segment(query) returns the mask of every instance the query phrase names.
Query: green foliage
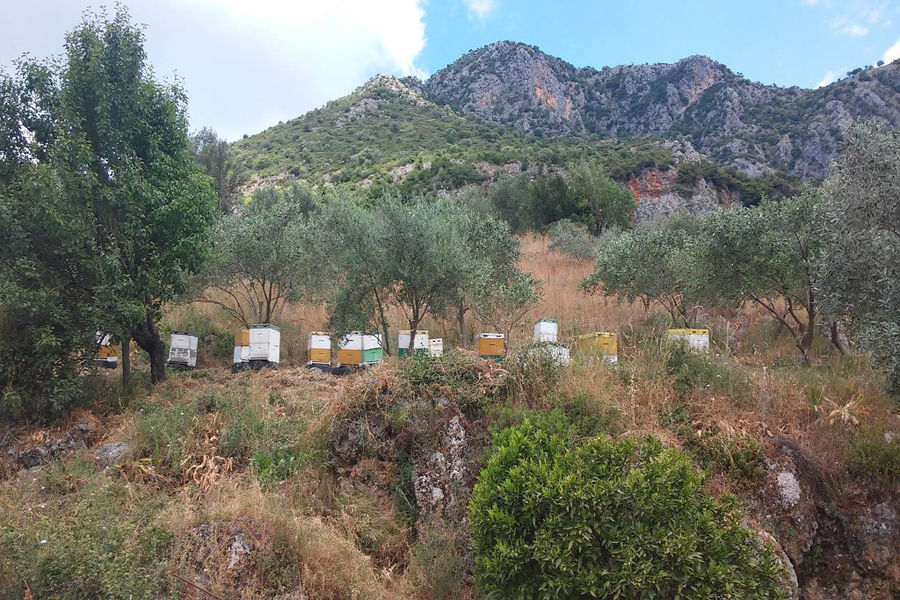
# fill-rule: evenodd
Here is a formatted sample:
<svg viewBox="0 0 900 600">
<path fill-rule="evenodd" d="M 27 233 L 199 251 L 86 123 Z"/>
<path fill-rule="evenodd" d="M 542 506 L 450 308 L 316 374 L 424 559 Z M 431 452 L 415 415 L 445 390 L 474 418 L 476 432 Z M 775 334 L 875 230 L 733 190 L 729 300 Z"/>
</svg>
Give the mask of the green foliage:
<svg viewBox="0 0 900 600">
<path fill-rule="evenodd" d="M 532 179 L 523 173 L 513 178 L 501 178 L 490 194 L 497 213 L 508 222 L 515 231 L 544 228 L 553 223 L 563 219 L 569 219 L 585 227 L 592 233 L 597 234 L 610 227 L 630 228 L 633 222 L 635 207 L 633 195 L 607 176 L 599 160 L 591 163 L 584 162 L 574 165 L 568 179 L 558 174 L 542 174 Z"/>
<path fill-rule="evenodd" d="M 154 382 L 165 377 L 165 348 L 156 328 L 164 304 L 185 288 L 184 274 L 196 271 L 204 257 L 207 231 L 215 211 L 215 196 L 207 177 L 199 173 L 189 150 L 184 92 L 176 85 L 163 86 L 155 81 L 145 58 L 142 29 L 132 24 L 124 7 L 118 7 L 114 17 L 88 15 L 66 38 L 64 61 L 45 65 L 21 64 L 16 82 L 3 84 L 3 105 L 12 105 L 11 118 L 4 116 L 0 146 L 10 152 L 4 160 L 3 196 L 12 204 L 34 202 L 34 195 L 54 197 L 55 202 L 38 202 L 34 211 L 48 210 L 48 215 L 34 215 L 50 225 L 61 217 L 69 223 L 64 228 L 50 227 L 48 234 L 59 234 L 59 239 L 44 237 L 44 243 L 64 248 L 72 260 L 65 268 L 78 283 L 65 298 L 72 308 L 62 308 L 57 300 L 48 297 L 40 316 L 47 319 L 48 308 L 55 304 L 55 313 L 84 310 L 90 316 L 99 304 L 109 322 L 103 329 L 131 335 L 151 357 L 151 377 Z M 72 342 L 55 334 L 52 320 L 47 325 L 48 338 L 57 336 L 59 366 L 72 360 Z M 40 251 L 33 257 L 51 268 L 60 257 Z M 6 188 L 15 181 L 31 183 L 32 191 Z M 74 322 L 84 325 L 83 337 L 96 331 L 79 317 Z M 91 289 L 98 300 L 86 303 L 83 289 Z M 39 284 L 29 283 L 26 290 L 42 294 Z"/>
<path fill-rule="evenodd" d="M 580 260 L 594 260 L 598 252 L 598 239 L 589 232 L 586 227 L 567 219 L 563 219 L 550 225 L 548 231 L 550 242 L 549 249 L 566 254 Z"/>
<path fill-rule="evenodd" d="M 524 315 L 539 303 L 543 293 L 543 286 L 541 280 L 536 279 L 529 273 L 517 273 L 505 281 L 495 282 L 482 288 L 482 292 L 476 299 L 475 308 L 480 319 L 505 335 L 508 343 L 514 326 L 520 322 Z"/>
<path fill-rule="evenodd" d="M 239 201 L 237 189 L 243 178 L 242 173 L 235 167 L 231 148 L 225 140 L 220 138 L 211 128 L 204 128 L 191 136 L 190 140 L 195 160 L 212 181 L 216 193 L 218 197 L 218 211 L 224 213 L 232 211 L 235 205 Z"/>
<path fill-rule="evenodd" d="M 280 451 L 273 453 L 258 451 L 253 454 L 250 463 L 250 467 L 256 474 L 261 484 L 268 484 L 280 482 L 289 478 L 299 471 L 303 463 L 301 457 L 288 451 Z"/>
<path fill-rule="evenodd" d="M 800 195 L 774 202 L 765 202 L 754 208 L 731 208 L 698 218 L 698 233 L 693 249 L 693 260 L 699 275 L 693 280 L 694 294 L 708 305 L 723 305 L 738 306 L 745 301 L 753 301 L 775 317 L 791 334 L 806 359 L 812 346 L 817 307 L 814 291 L 817 264 L 821 250 L 824 224 L 820 194 L 809 188 Z"/>
<path fill-rule="evenodd" d="M 825 187 L 827 222 L 826 247 L 821 262 L 821 273 L 818 285 L 823 293 L 823 306 L 826 311 L 841 318 L 846 317 L 857 332 L 864 347 L 871 352 L 876 364 L 884 368 L 894 391 L 900 391 L 900 228 L 900 204 L 897 200 L 897 191 L 900 180 L 900 133 L 883 123 L 868 122 L 855 125 L 847 131 L 845 149 Z"/>
<path fill-rule="evenodd" d="M 673 324 L 691 325 L 695 319 L 696 303 L 691 295 L 693 278 L 700 276 L 690 258 L 690 243 L 695 227 L 693 217 L 680 213 L 673 217 L 645 224 L 633 231 L 608 240 L 598 252 L 594 273 L 581 283 L 581 287 L 590 293 L 601 292 L 605 295 L 615 295 L 630 302 L 640 299 L 647 308 L 654 301 L 664 307 L 671 317 Z"/>
<path fill-rule="evenodd" d="M 778 584 L 781 567 L 776 557 L 740 522 L 741 514 L 734 497 L 711 498 L 703 489 L 703 479 L 677 450 L 663 450 L 659 442 L 649 437 L 640 443 L 627 439 L 615 441 L 603 436 L 575 444 L 564 436 L 526 422 L 496 435 L 494 450 L 476 485 L 469 507 L 476 567 L 476 580 L 487 593 L 512 598 L 577 598 L 600 597 L 642 598 L 647 596 L 695 598 L 782 598 L 785 594 Z"/>
<path fill-rule="evenodd" d="M 210 260 L 194 282 L 195 293 L 201 300 L 220 306 L 236 321 L 246 327 L 254 323 L 271 323 L 278 320 L 286 303 L 313 299 L 321 296 L 326 285 L 330 283 L 330 264 L 319 226 L 313 220 L 312 213 L 316 210 L 317 202 L 308 188 L 298 183 L 282 189 L 272 187 L 260 189 L 239 214 L 222 215 L 213 231 Z"/>
<path fill-rule="evenodd" d="M 900 480 L 900 445 L 894 432 L 889 431 L 885 426 L 867 426 L 855 432 L 850 444 L 848 463 L 850 471 L 859 475 L 873 477 L 890 486 L 895 486 Z"/>
</svg>

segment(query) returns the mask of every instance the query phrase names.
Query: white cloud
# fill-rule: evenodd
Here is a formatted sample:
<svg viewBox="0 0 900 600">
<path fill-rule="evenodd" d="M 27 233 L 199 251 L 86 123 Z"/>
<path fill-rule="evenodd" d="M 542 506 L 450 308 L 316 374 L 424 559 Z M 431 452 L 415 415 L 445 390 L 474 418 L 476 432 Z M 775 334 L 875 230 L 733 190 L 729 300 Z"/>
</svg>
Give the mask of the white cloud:
<svg viewBox="0 0 900 600">
<path fill-rule="evenodd" d="M 815 87 L 820 88 L 828 85 L 836 81 L 839 74 L 838 72 L 829 70 L 826 73 L 823 78 Z"/>
<path fill-rule="evenodd" d="M 424 0 L 123 0 L 136 22 L 146 24 L 146 51 L 158 77 L 169 78 L 176 73 L 187 90 L 192 129 L 208 125 L 232 141 L 244 133 L 253 134 L 281 120 L 287 120 L 348 93 L 379 72 L 425 76 L 417 61 L 426 43 Z M 65 33 L 79 23 L 82 10 L 104 4 L 111 6 L 113 0 L 42 0 L 38 2 L 16 2 L 4 7 L 4 21 L 18 26 L 0 36 L 0 65 L 7 65 L 26 50 L 38 57 L 61 53 Z"/>
<path fill-rule="evenodd" d="M 889 64 L 896 60 L 900 57 L 900 39 L 898 39 L 896 43 L 889 47 L 883 54 L 882 59 L 885 64 Z"/>
<path fill-rule="evenodd" d="M 843 34 L 852 36 L 857 37 L 863 37 L 867 35 L 870 30 L 866 27 L 855 23 L 853 24 L 849 24 L 841 28 L 840 32 Z"/>
<path fill-rule="evenodd" d="M 484 20 L 493 12 L 497 5 L 497 0 L 462 0 L 468 10 L 469 16 Z"/>
</svg>

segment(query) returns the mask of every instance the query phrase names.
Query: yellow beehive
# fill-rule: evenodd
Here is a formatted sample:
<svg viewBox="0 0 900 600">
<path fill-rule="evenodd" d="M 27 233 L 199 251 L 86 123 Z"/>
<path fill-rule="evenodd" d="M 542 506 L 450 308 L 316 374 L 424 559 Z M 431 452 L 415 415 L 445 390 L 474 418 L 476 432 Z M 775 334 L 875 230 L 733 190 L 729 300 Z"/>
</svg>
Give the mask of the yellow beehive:
<svg viewBox="0 0 900 600">
<path fill-rule="evenodd" d="M 482 356 L 504 356 L 506 352 L 506 342 L 504 334 L 496 333 L 482 333 L 477 336 L 476 344 L 478 354 Z"/>
<path fill-rule="evenodd" d="M 250 340 L 250 334 L 249 329 L 242 329 L 235 333 L 234 341 L 234 345 L 239 347 L 244 346 L 250 346 L 249 338 Z"/>
<path fill-rule="evenodd" d="M 604 356 L 613 356 L 617 355 L 617 336 L 615 333 L 603 332 L 595 332 L 593 333 L 579 335 L 575 343 L 575 347 L 578 352 L 584 354 L 601 354 Z"/>
<path fill-rule="evenodd" d="M 97 359 L 100 360 L 116 359 L 118 356 L 118 347 L 113 345 L 101 345 L 97 353 Z"/>
<path fill-rule="evenodd" d="M 317 364 L 329 364 L 331 360 L 331 340 L 330 335 L 326 332 L 310 332 L 307 347 L 307 361 L 308 365 Z"/>
</svg>

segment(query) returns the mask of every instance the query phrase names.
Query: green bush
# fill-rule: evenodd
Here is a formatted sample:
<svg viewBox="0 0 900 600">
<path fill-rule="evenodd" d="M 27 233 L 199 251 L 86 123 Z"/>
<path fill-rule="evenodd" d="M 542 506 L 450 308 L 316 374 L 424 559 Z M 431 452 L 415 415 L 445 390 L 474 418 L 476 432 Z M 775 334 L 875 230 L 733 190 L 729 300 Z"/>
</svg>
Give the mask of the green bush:
<svg viewBox="0 0 900 600">
<path fill-rule="evenodd" d="M 716 500 L 703 490 L 704 479 L 677 450 L 664 450 L 656 439 L 614 441 L 602 435 L 577 445 L 564 435 L 544 430 L 527 421 L 495 436 L 494 450 L 475 487 L 469 509 L 476 568 L 476 580 L 487 593 L 507 598 L 781 598 L 786 594 L 778 585 L 782 567 L 771 550 L 764 547 L 753 532 L 742 526 L 740 509 L 732 495 Z"/>
<path fill-rule="evenodd" d="M 297 454 L 287 451 L 278 451 L 274 453 L 270 453 L 263 451 L 256 451 L 250 462 L 250 467 L 256 474 L 260 482 L 264 484 L 280 482 L 286 480 L 299 471 L 303 463 L 302 457 Z"/>
</svg>

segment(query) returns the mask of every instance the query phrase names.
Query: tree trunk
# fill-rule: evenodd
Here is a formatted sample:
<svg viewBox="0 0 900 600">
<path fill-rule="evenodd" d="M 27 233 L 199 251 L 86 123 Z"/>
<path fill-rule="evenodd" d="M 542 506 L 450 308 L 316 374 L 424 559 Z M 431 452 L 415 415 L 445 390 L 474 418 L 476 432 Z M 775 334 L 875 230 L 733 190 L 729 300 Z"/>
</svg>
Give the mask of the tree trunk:
<svg viewBox="0 0 900 600">
<path fill-rule="evenodd" d="M 122 379 L 123 389 L 127 389 L 130 383 L 131 377 L 130 347 L 131 339 L 129 335 L 124 335 L 122 341 L 122 350 L 121 354 L 122 360 Z"/>
<path fill-rule="evenodd" d="M 843 355 L 850 353 L 850 346 L 846 334 L 840 324 L 837 320 L 832 320 L 830 327 L 829 335 L 830 341 L 839 352 Z"/>
<path fill-rule="evenodd" d="M 466 309 L 460 306 L 457 312 L 457 319 L 458 323 L 460 340 L 460 344 L 463 349 L 468 347 L 465 325 L 465 315 Z"/>
<path fill-rule="evenodd" d="M 156 384 L 166 379 L 166 366 L 165 345 L 160 336 L 157 327 L 149 313 L 144 321 L 132 329 L 132 335 L 137 344 L 147 353 L 150 361 L 151 371 L 151 383 Z"/>
<path fill-rule="evenodd" d="M 414 325 L 412 321 L 410 321 L 410 337 L 408 345 L 408 356 L 412 357 L 414 352 L 415 338 L 417 332 L 416 328 L 418 323 Z"/>
<path fill-rule="evenodd" d="M 816 299 L 814 294 L 811 290 L 808 294 L 807 313 L 807 321 L 805 331 L 803 331 L 799 346 L 806 363 L 810 365 L 810 353 L 815 329 L 816 309 Z"/>
</svg>

